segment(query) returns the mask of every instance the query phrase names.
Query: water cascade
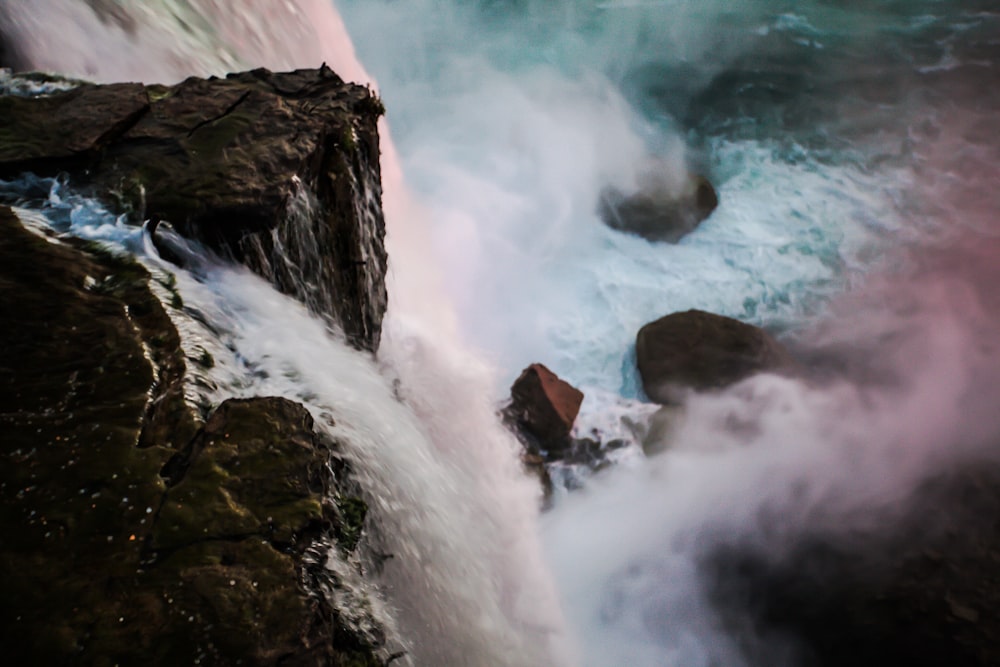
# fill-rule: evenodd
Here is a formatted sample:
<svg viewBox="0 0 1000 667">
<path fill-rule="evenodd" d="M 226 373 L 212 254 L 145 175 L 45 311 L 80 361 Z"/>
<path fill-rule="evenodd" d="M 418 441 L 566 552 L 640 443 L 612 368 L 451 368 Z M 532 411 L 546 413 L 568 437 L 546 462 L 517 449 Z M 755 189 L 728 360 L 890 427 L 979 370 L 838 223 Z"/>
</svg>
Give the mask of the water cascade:
<svg viewBox="0 0 1000 667">
<path fill-rule="evenodd" d="M 303 308 L 249 274 L 208 260 L 192 274 L 177 272 L 183 297 L 217 333 L 215 383 L 244 395 L 276 394 L 302 401 L 349 449 L 377 525 L 365 552 L 386 601 L 377 612 L 414 665 L 679 665 L 803 665 L 807 654 L 796 639 L 769 630 L 714 580 L 719 552 L 740 548 L 770 564 L 794 563 L 802 544 L 822 541 L 861 555 L 880 551 L 919 514 L 919 493 L 936 473 L 997 460 L 1000 302 L 995 297 L 997 236 L 995 86 L 999 13 L 985 1 L 849 3 L 767 1 L 705 2 L 362 0 L 123 2 L 15 0 L 0 7 L 17 62 L 91 80 L 165 81 L 260 66 L 277 70 L 328 64 L 344 77 L 378 86 L 391 126 L 382 125 L 383 200 L 387 227 L 389 309 L 377 363 L 332 337 Z M 656 409 L 645 401 L 634 368 L 634 334 L 646 321 L 690 307 L 731 316 L 776 330 L 811 370 L 808 379 L 760 375 L 724 391 L 689 396 L 656 457 L 642 455 L 640 424 Z M 495 417 L 496 404 L 519 369 L 538 360 L 587 393 L 578 429 L 629 440 L 615 467 L 585 479 L 581 490 L 558 489 L 554 509 L 539 518 L 537 489 L 519 468 L 516 443 Z M 597 196 L 606 186 L 634 187 L 651 169 L 673 184 L 692 171 L 707 174 L 719 190 L 719 208 L 680 244 L 657 244 L 607 228 L 597 215 Z M 113 240 L 167 271 L 140 233 L 79 202 L 74 234 Z M 212 338 L 192 322 L 187 336 Z M 928 520 L 927 535 L 947 529 Z"/>
</svg>

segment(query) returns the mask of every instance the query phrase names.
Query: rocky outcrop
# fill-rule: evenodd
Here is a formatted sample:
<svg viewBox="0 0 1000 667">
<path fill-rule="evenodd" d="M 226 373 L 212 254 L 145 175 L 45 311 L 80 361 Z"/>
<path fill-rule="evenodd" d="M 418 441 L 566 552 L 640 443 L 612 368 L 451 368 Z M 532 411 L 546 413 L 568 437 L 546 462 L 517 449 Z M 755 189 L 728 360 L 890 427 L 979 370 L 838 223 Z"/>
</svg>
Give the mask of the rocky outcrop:
<svg viewBox="0 0 1000 667">
<path fill-rule="evenodd" d="M 261 398 L 224 402 L 204 420 L 184 403 L 182 387 L 186 361 L 166 311 L 149 289 L 149 275 L 141 266 L 88 243 L 47 239 L 26 230 L 8 208 L 0 208 L 0 357 L 0 518 L 5 536 L 0 545 L 0 622 L 6 659 L 15 664 L 114 664 L 377 665 L 377 635 L 353 630 L 311 582 L 328 575 L 310 551 L 326 543 L 352 550 L 364 515 L 341 482 L 345 466 L 336 463 L 336 444 L 315 432 L 310 414 L 301 406 L 283 399 Z"/>
<path fill-rule="evenodd" d="M 602 191 L 599 201 L 598 212 L 603 221 L 613 229 L 638 235 L 648 240 L 676 243 L 712 213 L 718 205 L 718 196 L 712 184 L 703 176 L 691 175 L 678 187 L 665 182 L 661 179 L 653 179 L 641 186 L 636 192 L 628 194 L 617 188 L 609 187 Z"/>
<path fill-rule="evenodd" d="M 525 368 L 511 387 L 511 403 L 505 410 L 506 418 L 532 442 L 533 448 L 553 453 L 565 451 L 571 444 L 569 436 L 583 400 L 584 394 L 561 379 L 542 364 L 536 363 Z"/>
<path fill-rule="evenodd" d="M 375 351 L 386 304 L 384 226 L 381 210 L 377 121 L 384 109 L 368 89 L 344 82 L 326 66 L 319 69 L 276 74 L 262 69 L 217 79 L 191 78 L 172 87 L 137 84 L 81 85 L 69 91 L 41 97 L 0 96 L 0 178 L 31 171 L 43 176 L 68 172 L 75 188 L 98 197 L 129 215 L 134 223 L 167 221 L 175 230 L 245 264 L 316 311 L 336 321 L 356 346 Z"/>
<path fill-rule="evenodd" d="M 788 372 L 796 365 L 785 349 L 766 331 L 734 319 L 698 310 L 690 310 L 671 314 L 643 326 L 637 334 L 636 345 L 637 363 L 646 395 L 655 402 L 666 404 L 676 402 L 679 391 L 689 388 L 701 391 L 720 388 L 762 371 Z"/>
</svg>

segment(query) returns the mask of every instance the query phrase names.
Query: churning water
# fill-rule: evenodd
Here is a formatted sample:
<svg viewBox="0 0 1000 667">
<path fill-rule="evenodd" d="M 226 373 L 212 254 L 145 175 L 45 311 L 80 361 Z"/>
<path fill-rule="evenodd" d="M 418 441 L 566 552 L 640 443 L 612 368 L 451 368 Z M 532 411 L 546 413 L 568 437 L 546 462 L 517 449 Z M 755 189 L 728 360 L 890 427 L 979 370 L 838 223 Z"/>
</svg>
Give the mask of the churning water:
<svg viewBox="0 0 1000 667">
<path fill-rule="evenodd" d="M 21 63 L 90 79 L 163 81 L 260 65 L 278 69 L 329 64 L 346 78 L 377 83 L 389 112 L 383 131 L 383 167 L 390 261 L 390 304 L 380 369 L 324 336 L 297 308 L 245 274 L 217 267 L 191 284 L 245 362 L 269 371 L 245 390 L 281 392 L 333 416 L 367 473 L 385 539 L 412 557 L 385 575 L 386 596 L 417 665 L 744 665 L 752 654 L 769 665 L 795 664 L 795 651 L 772 638 L 746 636 L 720 617 L 707 595 L 698 559 L 721 540 L 751 541 L 779 559 L 806 530 L 852 540 L 899 519 L 915 486 L 940 464 L 995 452 L 998 398 L 997 212 L 1000 11 L 984 0 L 864 0 L 857 2 L 754 0 L 360 0 L 283 2 L 204 0 L 142 2 L 9 0 L 0 11 Z M 513 444 L 492 417 L 494 402 L 523 365 L 539 360 L 587 392 L 583 421 L 611 433 L 647 413 L 634 372 L 632 341 L 642 323 L 693 306 L 781 331 L 800 353 L 829 370 L 822 383 L 761 376 L 720 394 L 691 397 L 663 455 L 646 460 L 634 446 L 621 464 L 565 497 L 539 522 L 532 491 L 517 471 Z M 668 182 L 691 170 L 706 174 L 719 189 L 720 207 L 678 245 L 655 244 L 605 228 L 594 211 L 602 187 L 633 185 L 652 169 Z M 399 378 L 405 410 L 386 387 Z"/>
</svg>

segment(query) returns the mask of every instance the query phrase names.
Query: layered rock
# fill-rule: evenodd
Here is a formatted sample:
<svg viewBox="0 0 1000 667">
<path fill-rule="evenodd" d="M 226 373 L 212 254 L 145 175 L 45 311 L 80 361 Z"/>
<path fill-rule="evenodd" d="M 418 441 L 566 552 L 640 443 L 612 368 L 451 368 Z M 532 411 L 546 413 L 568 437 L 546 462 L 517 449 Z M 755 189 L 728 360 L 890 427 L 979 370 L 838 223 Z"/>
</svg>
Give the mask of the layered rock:
<svg viewBox="0 0 1000 667">
<path fill-rule="evenodd" d="M 786 371 L 794 368 L 795 363 L 788 353 L 772 336 L 762 329 L 730 318 L 698 310 L 691 310 L 671 314 L 643 326 L 637 334 L 636 343 L 637 363 L 646 395 L 653 401 L 666 404 L 676 402 L 679 392 L 689 388 L 701 391 L 720 388 L 762 371 Z"/>
<path fill-rule="evenodd" d="M 628 194 L 617 188 L 609 187 L 602 191 L 599 201 L 598 212 L 603 221 L 613 229 L 635 234 L 651 241 L 675 243 L 692 231 L 718 207 L 718 197 L 714 187 L 704 176 L 690 175 L 683 178 L 679 186 L 666 183 L 663 179 L 648 179 L 637 191 Z"/>
<path fill-rule="evenodd" d="M 167 312 L 149 289 L 149 275 L 141 266 L 86 243 L 63 244 L 27 231 L 9 209 L 0 207 L 0 316 L 6 324 L 0 331 L 0 517 L 5 535 L 0 547 L 0 623 L 7 660 L 17 664 L 116 664 L 377 665 L 378 635 L 346 622 L 319 591 L 325 572 L 311 551 L 331 543 L 352 550 L 363 513 L 339 511 L 338 505 L 357 505 L 329 470 L 337 445 L 317 433 L 306 409 L 285 399 L 263 398 L 224 402 L 205 421 L 184 403 L 182 386 L 186 362 Z"/>
<path fill-rule="evenodd" d="M 383 107 L 368 89 L 344 82 L 326 66 L 319 69 L 276 74 L 262 69 L 218 79 L 191 78 L 172 87 L 137 84 L 81 85 L 70 91 L 41 97 L 0 97 L 0 177 L 11 177 L 29 171 L 45 176 L 68 172 L 75 187 L 130 213 L 135 223 L 146 219 L 167 221 L 179 232 L 241 262 L 341 326 L 352 344 L 375 351 L 386 304 L 384 226 L 381 210 L 377 121 Z"/>
</svg>

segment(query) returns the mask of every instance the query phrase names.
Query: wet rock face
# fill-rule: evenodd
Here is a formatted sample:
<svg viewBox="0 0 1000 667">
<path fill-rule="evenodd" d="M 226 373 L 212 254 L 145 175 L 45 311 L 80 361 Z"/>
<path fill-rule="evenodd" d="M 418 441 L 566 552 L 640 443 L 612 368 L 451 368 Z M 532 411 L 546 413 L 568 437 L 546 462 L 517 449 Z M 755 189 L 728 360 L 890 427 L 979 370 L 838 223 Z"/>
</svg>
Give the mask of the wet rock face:
<svg viewBox="0 0 1000 667">
<path fill-rule="evenodd" d="M 29 170 L 44 176 L 68 172 L 74 187 L 91 193 L 122 211 L 130 211 L 134 222 L 166 220 L 175 230 L 249 266 L 284 291 L 340 324 L 351 342 L 362 349 L 376 350 L 386 303 L 384 229 L 381 206 L 377 120 L 384 109 L 368 89 L 345 82 L 325 68 L 284 73 L 256 70 L 219 79 L 190 79 L 171 87 L 133 84 L 83 85 L 71 91 L 40 98 L 0 97 L 0 177 L 12 177 Z"/>
<path fill-rule="evenodd" d="M 556 453 L 571 446 L 569 436 L 583 400 L 583 393 L 562 380 L 543 365 L 536 363 L 526 368 L 511 387 L 511 403 L 506 410 L 509 419 L 542 450 Z"/>
<path fill-rule="evenodd" d="M 311 576 L 305 552 L 319 540 L 358 532 L 324 499 L 337 493 L 327 472 L 335 445 L 316 434 L 308 411 L 285 399 L 263 398 L 224 402 L 204 422 L 182 399 L 185 358 L 164 307 L 149 290 L 149 275 L 141 266 L 85 243 L 58 244 L 27 231 L 8 208 L 0 208 L 0 349 L 0 526 L 0 628 L 6 659 L 14 664 L 203 664 L 377 665 L 373 645 L 341 624 L 336 611 L 306 586 Z"/>
<path fill-rule="evenodd" d="M 777 341 L 762 329 L 733 319 L 697 310 L 690 310 L 669 315 L 643 326 L 638 333 L 636 341 L 637 362 L 645 393 L 654 402 L 669 404 L 677 401 L 678 393 L 686 388 L 706 390 L 724 387 L 758 372 L 792 370 L 795 365 L 791 357 Z"/>
<path fill-rule="evenodd" d="M 598 207 L 598 212 L 603 221 L 613 229 L 635 234 L 651 241 L 676 243 L 712 213 L 718 205 L 718 196 L 712 184 L 705 177 L 692 175 L 678 188 L 656 180 L 646 183 L 636 192 L 628 194 L 616 188 L 606 188 L 601 194 Z"/>
</svg>

